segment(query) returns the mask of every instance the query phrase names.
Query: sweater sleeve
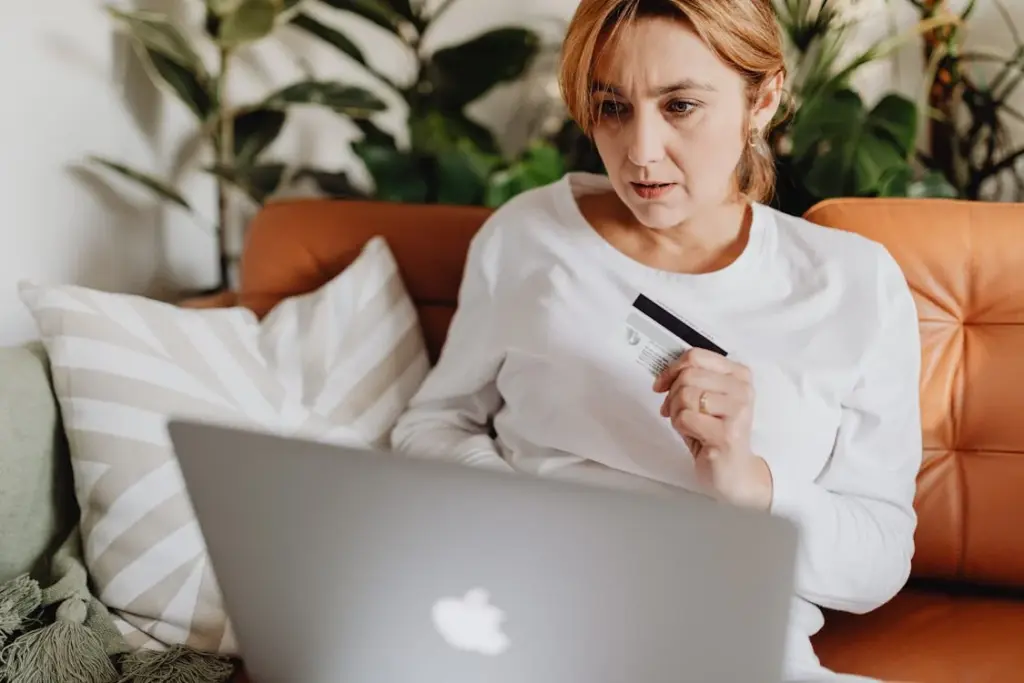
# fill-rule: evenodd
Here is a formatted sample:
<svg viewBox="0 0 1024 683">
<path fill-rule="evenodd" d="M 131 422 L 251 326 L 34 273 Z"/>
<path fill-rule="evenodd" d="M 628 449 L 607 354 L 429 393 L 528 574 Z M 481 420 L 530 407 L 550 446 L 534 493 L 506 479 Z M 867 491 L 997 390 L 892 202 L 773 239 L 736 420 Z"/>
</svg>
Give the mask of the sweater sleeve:
<svg viewBox="0 0 1024 683">
<path fill-rule="evenodd" d="M 917 517 L 913 506 L 916 480 L 922 457 L 922 434 L 919 394 L 921 352 L 917 311 L 910 290 L 896 262 L 884 253 L 878 290 L 880 317 L 877 335 L 863 358 L 858 379 L 844 401 L 841 420 L 830 464 L 816 482 L 796 481 L 774 471 L 774 495 L 771 512 L 794 521 L 800 532 L 796 586 L 799 596 L 824 608 L 859 613 L 871 611 L 891 599 L 904 585 L 909 576 Z"/>
<path fill-rule="evenodd" d="M 410 455 L 450 460 L 464 464 L 511 471 L 510 467 L 501 456 L 490 434 L 490 421 L 502 403 L 496 385 L 496 378 L 503 359 L 499 338 L 495 305 L 495 283 L 497 279 L 499 245 L 496 224 L 501 214 L 495 213 L 471 241 L 459 291 L 458 304 L 440 357 L 397 422 L 391 434 L 392 448 Z"/>
</svg>

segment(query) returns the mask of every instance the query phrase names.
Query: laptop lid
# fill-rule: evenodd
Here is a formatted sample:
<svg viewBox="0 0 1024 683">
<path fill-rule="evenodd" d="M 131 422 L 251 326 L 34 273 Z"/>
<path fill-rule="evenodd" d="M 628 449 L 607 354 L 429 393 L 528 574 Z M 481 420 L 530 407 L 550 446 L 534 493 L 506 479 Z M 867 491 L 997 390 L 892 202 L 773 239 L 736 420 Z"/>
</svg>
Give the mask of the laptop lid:
<svg viewBox="0 0 1024 683">
<path fill-rule="evenodd" d="M 793 579 L 797 534 L 789 522 L 689 495 L 643 495 L 336 446 L 192 421 L 171 421 L 170 433 L 247 668 L 254 683 L 619 683 L 780 681 Z"/>
</svg>

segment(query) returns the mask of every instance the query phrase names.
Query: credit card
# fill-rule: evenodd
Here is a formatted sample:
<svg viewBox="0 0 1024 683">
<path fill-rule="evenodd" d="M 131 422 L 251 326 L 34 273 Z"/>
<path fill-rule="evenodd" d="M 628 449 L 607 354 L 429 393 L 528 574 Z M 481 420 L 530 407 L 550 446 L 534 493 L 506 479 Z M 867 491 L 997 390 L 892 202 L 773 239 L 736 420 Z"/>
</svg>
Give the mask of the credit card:
<svg viewBox="0 0 1024 683">
<path fill-rule="evenodd" d="M 640 293 L 633 303 L 626 321 L 626 343 L 635 362 L 647 369 L 653 376 L 657 376 L 691 347 L 706 349 L 727 356 L 726 352 L 707 335 L 699 331 L 680 316 Z"/>
</svg>

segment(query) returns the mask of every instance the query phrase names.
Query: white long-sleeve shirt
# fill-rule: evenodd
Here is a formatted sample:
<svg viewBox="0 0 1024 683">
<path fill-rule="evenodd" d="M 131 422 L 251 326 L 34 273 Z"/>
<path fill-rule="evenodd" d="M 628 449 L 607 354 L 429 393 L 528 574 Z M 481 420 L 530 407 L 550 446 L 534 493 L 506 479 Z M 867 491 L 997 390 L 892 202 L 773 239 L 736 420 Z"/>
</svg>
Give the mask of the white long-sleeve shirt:
<svg viewBox="0 0 1024 683">
<path fill-rule="evenodd" d="M 393 447 L 407 453 L 613 486 L 699 490 L 690 453 L 659 408 L 664 396 L 652 391 L 653 375 L 623 355 L 625 322 L 636 295 L 643 294 L 682 315 L 752 371 L 755 394 L 751 448 L 769 464 L 775 486 L 771 512 L 794 521 L 801 532 L 789 660 L 790 675 L 799 677 L 820 672 L 808 640 L 822 625 L 821 607 L 864 613 L 885 603 L 904 585 L 909 573 L 916 517 L 912 504 L 922 451 L 919 400 L 920 345 L 916 308 L 901 269 L 881 245 L 855 234 L 815 225 L 755 203 L 748 244 L 737 260 L 721 270 L 700 275 L 671 273 L 646 266 L 612 247 L 586 222 L 576 202 L 579 194 L 610 189 L 606 177 L 573 173 L 550 185 L 521 194 L 493 214 L 471 243 L 455 316 L 442 355 L 392 433 Z"/>
</svg>

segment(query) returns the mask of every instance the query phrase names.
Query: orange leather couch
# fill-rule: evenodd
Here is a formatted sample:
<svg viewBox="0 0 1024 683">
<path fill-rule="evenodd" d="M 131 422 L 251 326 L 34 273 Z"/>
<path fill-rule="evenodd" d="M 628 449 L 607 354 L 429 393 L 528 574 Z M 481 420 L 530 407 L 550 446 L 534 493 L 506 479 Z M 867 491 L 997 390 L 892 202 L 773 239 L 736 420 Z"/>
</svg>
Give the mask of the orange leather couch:
<svg viewBox="0 0 1024 683">
<path fill-rule="evenodd" d="M 921 319 L 924 456 L 916 505 L 920 516 L 912 579 L 904 591 L 888 604 L 868 615 L 829 614 L 815 645 L 824 663 L 834 670 L 885 679 L 926 683 L 1008 683 L 1024 680 L 1024 206 L 936 200 L 830 200 L 813 208 L 806 217 L 819 224 L 859 232 L 886 245 L 902 266 L 915 295 Z M 262 315 L 283 298 L 314 289 L 348 266 L 371 235 L 383 235 L 393 250 L 410 293 L 416 301 L 431 354 L 436 359 L 453 312 L 469 240 L 488 215 L 486 208 L 418 206 L 385 203 L 302 200 L 268 204 L 251 224 L 242 260 L 239 292 L 192 305 L 240 304 Z"/>
</svg>

